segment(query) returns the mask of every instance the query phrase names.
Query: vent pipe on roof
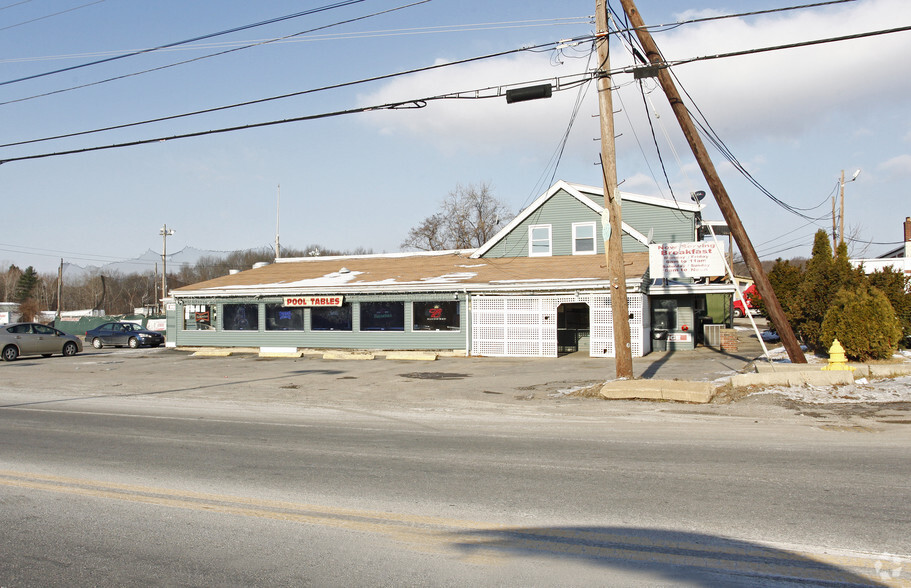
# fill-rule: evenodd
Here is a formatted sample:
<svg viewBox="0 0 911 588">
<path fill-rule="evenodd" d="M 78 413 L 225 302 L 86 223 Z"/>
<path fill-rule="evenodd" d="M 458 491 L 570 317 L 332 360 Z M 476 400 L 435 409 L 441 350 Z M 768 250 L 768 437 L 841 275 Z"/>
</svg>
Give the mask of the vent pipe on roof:
<svg viewBox="0 0 911 588">
<path fill-rule="evenodd" d="M 258 263 L 253 264 L 252 268 L 255 269 L 261 268 L 266 266 L 270 264 L 267 262 L 256 262 Z"/>
<path fill-rule="evenodd" d="M 234 275 L 239 273 L 241 271 L 237 269 L 229 269 L 229 275 Z"/>
</svg>

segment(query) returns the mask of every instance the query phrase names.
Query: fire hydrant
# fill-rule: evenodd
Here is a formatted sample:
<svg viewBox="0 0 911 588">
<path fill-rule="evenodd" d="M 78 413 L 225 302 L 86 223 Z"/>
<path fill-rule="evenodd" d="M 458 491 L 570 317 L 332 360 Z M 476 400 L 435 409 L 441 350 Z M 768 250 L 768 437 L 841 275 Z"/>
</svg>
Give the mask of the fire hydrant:
<svg viewBox="0 0 911 588">
<path fill-rule="evenodd" d="M 829 360 L 827 365 L 821 368 L 822 370 L 833 371 L 853 371 L 857 368 L 848 365 L 843 346 L 836 338 L 829 350 Z"/>
</svg>

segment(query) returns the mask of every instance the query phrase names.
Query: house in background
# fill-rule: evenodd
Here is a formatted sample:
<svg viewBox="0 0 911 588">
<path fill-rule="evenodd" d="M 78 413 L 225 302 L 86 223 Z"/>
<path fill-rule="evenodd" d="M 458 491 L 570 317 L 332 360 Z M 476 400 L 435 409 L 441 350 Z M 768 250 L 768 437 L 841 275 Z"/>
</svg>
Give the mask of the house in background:
<svg viewBox="0 0 911 588">
<path fill-rule="evenodd" d="M 254 347 L 407 350 L 454 350 L 468 355 L 546 357 L 580 351 L 595 357 L 614 357 L 609 278 L 605 262 L 601 220 L 603 201 L 602 189 L 559 181 L 478 250 L 289 259 L 174 290 L 167 302 L 167 339 L 170 346 Z M 722 322 L 726 317 L 708 317 L 709 300 L 716 296 L 730 301 L 733 286 L 680 272 L 654 278 L 656 258 L 675 261 L 692 254 L 696 244 L 701 205 L 623 193 L 623 241 L 633 357 L 651 352 L 653 340 L 671 349 L 693 349 L 706 322 Z"/>
<path fill-rule="evenodd" d="M 911 276 L 911 217 L 906 217 L 903 224 L 904 244 L 876 258 L 870 259 L 850 259 L 851 262 L 855 267 L 862 266 L 867 274 L 880 271 L 886 267 L 890 267 L 895 271 L 902 272 L 907 276 Z"/>
</svg>

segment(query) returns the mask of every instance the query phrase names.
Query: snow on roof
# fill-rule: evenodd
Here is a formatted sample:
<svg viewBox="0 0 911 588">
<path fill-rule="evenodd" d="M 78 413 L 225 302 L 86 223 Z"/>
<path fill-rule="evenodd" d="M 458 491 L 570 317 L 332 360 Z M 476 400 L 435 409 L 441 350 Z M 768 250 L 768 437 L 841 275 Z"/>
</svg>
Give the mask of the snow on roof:
<svg viewBox="0 0 911 588">
<path fill-rule="evenodd" d="M 209 295 L 232 295 L 262 293 L 336 292 L 341 293 L 383 291 L 449 291 L 467 289 L 478 290 L 498 284 L 523 284 L 530 288 L 537 284 L 549 288 L 564 282 L 569 288 L 584 281 L 589 285 L 608 284 L 608 276 L 603 257 L 595 255 L 522 258 L 502 258 L 479 260 L 467 258 L 466 252 L 446 252 L 434 255 L 416 254 L 361 256 L 338 258 L 310 258 L 273 264 L 176 289 L 172 292 L 175 297 Z M 626 276 L 634 280 L 643 278 L 648 266 L 648 253 L 626 253 Z"/>
</svg>

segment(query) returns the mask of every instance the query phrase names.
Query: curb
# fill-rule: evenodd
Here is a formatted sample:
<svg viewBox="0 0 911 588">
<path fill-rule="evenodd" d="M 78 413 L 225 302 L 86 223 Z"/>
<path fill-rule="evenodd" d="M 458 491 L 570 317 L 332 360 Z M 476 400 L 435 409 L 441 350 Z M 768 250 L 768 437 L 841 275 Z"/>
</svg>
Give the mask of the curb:
<svg viewBox="0 0 911 588">
<path fill-rule="evenodd" d="M 734 388 L 752 386 L 794 386 L 798 387 L 806 385 L 818 386 L 841 385 L 854 384 L 854 371 L 805 371 L 769 372 L 736 375 L 731 377 L 731 384 Z"/>
<path fill-rule="evenodd" d="M 664 400 L 680 402 L 704 404 L 710 402 L 715 394 L 716 384 L 709 382 L 696 382 L 672 380 L 616 380 L 605 384 L 600 391 L 601 396 L 607 399 L 629 399 Z"/>
<path fill-rule="evenodd" d="M 333 351 L 322 354 L 322 359 L 327 360 L 374 360 L 375 358 L 374 354 L 364 353 L 343 352 L 337 351 Z"/>
<path fill-rule="evenodd" d="M 386 360 L 396 360 L 419 361 L 436 361 L 438 357 L 437 353 L 406 351 L 399 352 L 388 352 L 384 355 Z"/>
</svg>

